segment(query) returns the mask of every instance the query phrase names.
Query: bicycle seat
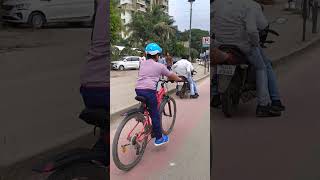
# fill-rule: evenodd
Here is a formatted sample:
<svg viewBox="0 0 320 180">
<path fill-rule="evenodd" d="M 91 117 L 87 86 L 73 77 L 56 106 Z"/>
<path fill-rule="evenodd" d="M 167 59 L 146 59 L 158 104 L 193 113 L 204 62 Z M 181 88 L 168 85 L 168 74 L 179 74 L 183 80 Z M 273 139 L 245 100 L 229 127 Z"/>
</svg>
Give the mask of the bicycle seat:
<svg viewBox="0 0 320 180">
<path fill-rule="evenodd" d="M 106 127 L 107 115 L 107 111 L 104 109 L 90 109 L 86 108 L 80 113 L 79 118 L 83 120 L 87 123 L 91 125 L 94 125 L 99 127 L 102 128 Z"/>
<path fill-rule="evenodd" d="M 136 96 L 135 99 L 140 102 L 145 103 L 146 103 L 146 98 L 141 96 Z"/>
</svg>

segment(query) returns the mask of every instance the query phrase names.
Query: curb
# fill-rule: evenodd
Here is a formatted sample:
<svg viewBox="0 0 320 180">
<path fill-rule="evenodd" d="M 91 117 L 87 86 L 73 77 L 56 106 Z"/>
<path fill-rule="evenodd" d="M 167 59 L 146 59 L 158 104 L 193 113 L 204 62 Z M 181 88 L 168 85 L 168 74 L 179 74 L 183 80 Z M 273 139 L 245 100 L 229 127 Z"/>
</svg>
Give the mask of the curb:
<svg viewBox="0 0 320 180">
<path fill-rule="evenodd" d="M 130 105 L 120 110 L 115 112 L 110 115 L 110 124 L 114 123 L 116 118 L 116 117 L 120 116 L 129 110 L 134 108 L 138 107 L 139 103 L 135 103 L 135 104 Z M 206 78 L 210 76 L 210 73 L 206 74 L 205 76 L 198 78 L 200 79 L 195 80 L 196 82 L 200 82 L 204 80 Z M 169 94 L 173 94 L 175 90 L 176 89 L 172 89 L 167 92 Z"/>
<path fill-rule="evenodd" d="M 276 67 L 286 62 L 293 57 L 298 55 L 311 48 L 320 42 L 320 34 L 319 37 L 315 38 L 316 39 L 311 40 L 300 47 L 296 49 L 291 51 L 285 55 L 278 57 L 275 58 L 272 62 L 273 66 Z"/>
</svg>

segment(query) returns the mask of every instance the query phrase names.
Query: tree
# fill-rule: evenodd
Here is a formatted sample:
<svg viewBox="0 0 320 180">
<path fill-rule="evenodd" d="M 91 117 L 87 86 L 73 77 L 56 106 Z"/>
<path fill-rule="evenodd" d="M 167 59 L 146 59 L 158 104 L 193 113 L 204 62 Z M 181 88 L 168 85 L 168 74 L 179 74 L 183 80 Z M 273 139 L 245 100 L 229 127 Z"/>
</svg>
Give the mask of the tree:
<svg viewBox="0 0 320 180">
<path fill-rule="evenodd" d="M 191 29 L 192 36 L 191 41 L 191 48 L 193 48 L 197 50 L 199 52 L 201 52 L 202 46 L 202 37 L 209 36 L 209 33 L 210 32 L 199 29 Z M 181 33 L 180 32 L 179 40 L 184 41 L 188 41 L 189 39 L 189 30 L 188 30 Z"/>
<path fill-rule="evenodd" d="M 117 0 L 111 0 L 110 3 L 110 22 L 111 40 L 111 44 L 115 44 L 116 43 L 121 39 L 121 35 L 120 33 L 122 29 L 122 23 L 121 18 L 120 11 L 118 7 L 118 3 Z"/>
<path fill-rule="evenodd" d="M 112 46 L 111 51 L 112 51 L 111 55 L 112 53 L 111 59 L 112 61 L 116 61 L 120 59 L 120 50 L 116 47 Z"/>
<path fill-rule="evenodd" d="M 126 56 L 139 56 L 140 54 L 141 53 L 136 50 L 134 50 L 129 47 L 125 47 L 120 53 L 120 56 L 123 56 L 121 57 Z"/>
<path fill-rule="evenodd" d="M 170 47 L 172 44 L 172 37 L 174 37 L 176 33 L 176 29 L 173 26 L 174 20 L 170 16 L 165 13 L 161 7 L 157 5 L 151 8 L 147 8 L 147 12 L 136 12 L 133 14 L 131 24 L 130 22 L 128 26 L 131 33 L 129 40 L 133 46 L 140 48 L 145 46 L 147 43 L 154 42 L 158 43 L 162 47 L 164 51 L 169 51 Z"/>
</svg>

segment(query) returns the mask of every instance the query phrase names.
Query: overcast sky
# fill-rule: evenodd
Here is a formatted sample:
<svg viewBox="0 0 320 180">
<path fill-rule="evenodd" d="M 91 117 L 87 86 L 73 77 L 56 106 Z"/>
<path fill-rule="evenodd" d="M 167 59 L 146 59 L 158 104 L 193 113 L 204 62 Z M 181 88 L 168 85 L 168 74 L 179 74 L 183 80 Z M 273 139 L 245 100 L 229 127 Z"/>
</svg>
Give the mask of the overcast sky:
<svg viewBox="0 0 320 180">
<path fill-rule="evenodd" d="M 183 31 L 189 29 L 190 11 L 190 3 L 186 0 L 169 0 L 169 14 L 174 17 L 175 22 L 176 20 L 175 25 L 178 25 L 178 30 Z M 208 0 L 196 0 L 193 4 L 192 21 L 192 28 L 196 28 L 210 31 L 210 1 Z"/>
</svg>

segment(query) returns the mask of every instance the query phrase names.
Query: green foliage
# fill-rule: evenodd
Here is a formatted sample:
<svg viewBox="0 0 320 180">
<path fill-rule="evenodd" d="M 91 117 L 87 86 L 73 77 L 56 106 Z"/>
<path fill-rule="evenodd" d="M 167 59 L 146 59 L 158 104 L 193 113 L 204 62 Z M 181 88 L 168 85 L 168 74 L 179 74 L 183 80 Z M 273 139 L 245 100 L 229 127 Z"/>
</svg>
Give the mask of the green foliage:
<svg viewBox="0 0 320 180">
<path fill-rule="evenodd" d="M 120 57 L 120 50 L 117 48 L 113 46 L 112 45 L 111 52 L 112 52 L 111 59 L 112 61 L 116 61 L 120 59 L 121 55 Z"/>
<path fill-rule="evenodd" d="M 129 47 L 124 48 L 120 53 L 120 55 L 121 57 L 126 56 L 139 56 L 140 54 L 137 50 L 133 50 Z"/>
<path fill-rule="evenodd" d="M 111 40 L 111 44 L 115 44 L 116 43 L 121 39 L 121 35 L 120 33 L 123 28 L 122 27 L 122 23 L 121 19 L 120 10 L 118 7 L 118 3 L 117 0 L 111 0 L 110 3 L 110 22 Z"/>
<path fill-rule="evenodd" d="M 209 32 L 207 31 L 202 30 L 198 29 L 191 29 L 192 36 L 191 41 L 191 48 L 193 48 L 200 52 L 202 47 L 202 37 L 209 36 Z M 179 36 L 179 40 L 182 41 L 188 41 L 189 39 L 189 30 L 183 32 L 181 32 Z"/>
<path fill-rule="evenodd" d="M 165 52 L 169 51 L 173 43 L 171 38 L 175 36 L 176 30 L 173 26 L 174 20 L 169 15 L 165 14 L 160 6 L 154 6 L 152 9 L 148 8 L 146 12 L 136 12 L 133 14 L 132 21 L 129 25 L 129 29 L 132 33 L 129 39 L 132 45 L 132 46 L 140 48 L 144 47 L 147 43 L 154 42 L 158 43 L 162 47 Z"/>
</svg>

